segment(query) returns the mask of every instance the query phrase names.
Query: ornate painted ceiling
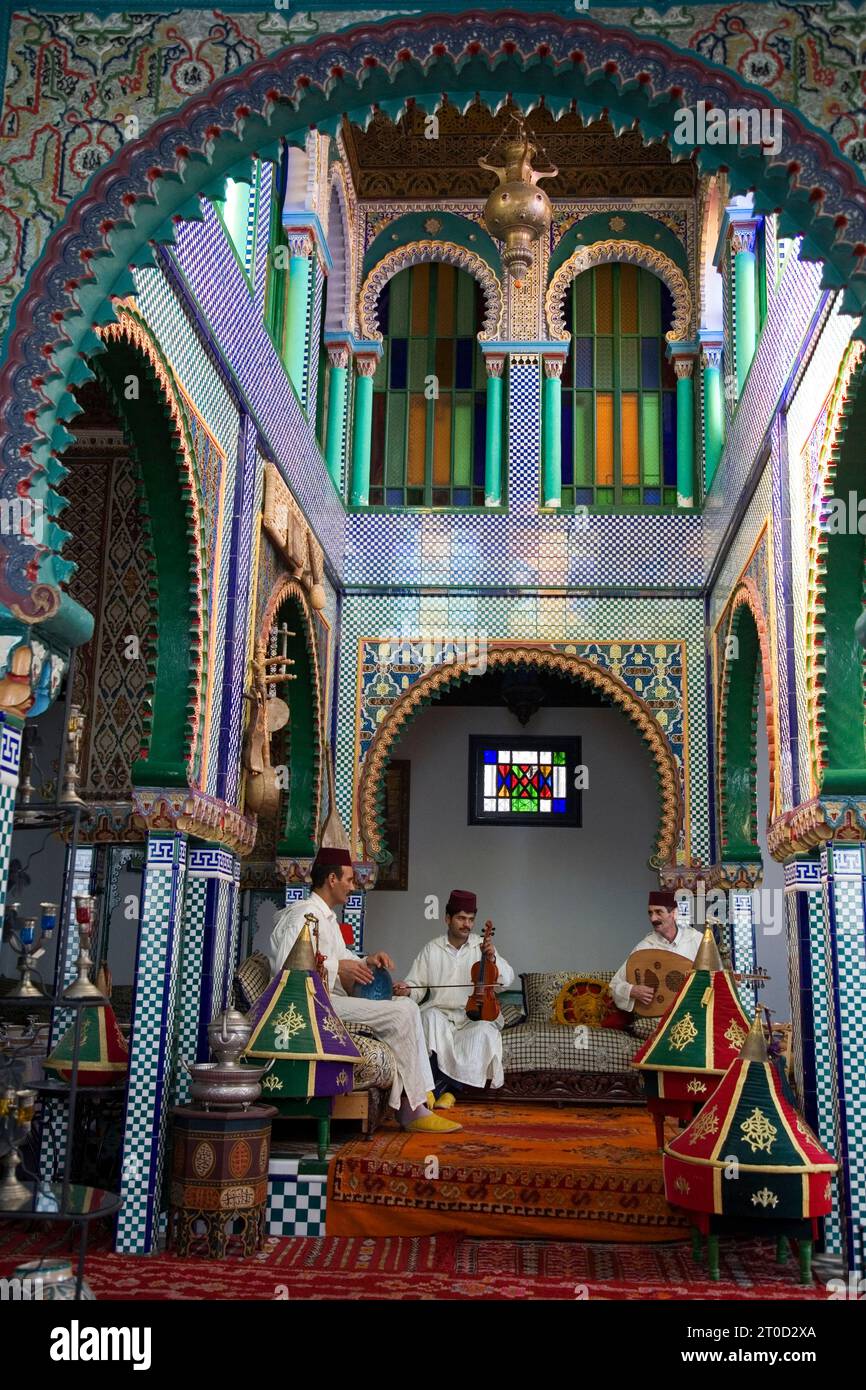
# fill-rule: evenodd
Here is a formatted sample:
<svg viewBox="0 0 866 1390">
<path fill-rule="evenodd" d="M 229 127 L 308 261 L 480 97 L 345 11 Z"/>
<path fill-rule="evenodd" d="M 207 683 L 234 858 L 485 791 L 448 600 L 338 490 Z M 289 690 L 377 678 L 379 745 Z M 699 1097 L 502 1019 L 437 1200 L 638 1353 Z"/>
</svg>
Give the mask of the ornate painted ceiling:
<svg viewBox="0 0 866 1390">
<path fill-rule="evenodd" d="M 397 122 L 377 111 L 366 131 L 344 119 L 343 134 L 357 194 L 363 199 L 485 198 L 495 183 L 495 176 L 477 166 L 510 121 L 514 108 L 507 105 L 495 114 L 479 100 L 462 113 L 447 101 L 437 109 L 438 131 L 431 139 L 430 115 L 416 104 Z M 540 151 L 536 166 L 543 167 L 542 151 L 560 171 L 556 178 L 545 181 L 544 187 L 551 198 L 628 196 L 637 197 L 691 197 L 696 193 L 697 174 L 692 160 L 673 161 L 665 144 L 646 145 L 637 131 L 616 135 L 608 118 L 585 125 L 575 110 L 557 119 L 543 106 L 529 114 L 528 124 L 536 136 Z"/>
</svg>

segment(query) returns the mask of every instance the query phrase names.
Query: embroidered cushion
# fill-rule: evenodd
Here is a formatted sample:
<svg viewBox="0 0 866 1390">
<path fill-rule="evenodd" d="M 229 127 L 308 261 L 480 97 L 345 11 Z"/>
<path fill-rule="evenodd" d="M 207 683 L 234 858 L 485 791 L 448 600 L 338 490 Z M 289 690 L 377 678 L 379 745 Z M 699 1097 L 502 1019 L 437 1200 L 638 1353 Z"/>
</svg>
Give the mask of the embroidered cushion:
<svg viewBox="0 0 866 1390">
<path fill-rule="evenodd" d="M 234 980 L 235 1006 L 247 1013 L 254 1005 L 270 983 L 271 975 L 269 959 L 263 954 L 257 951 L 247 958 L 237 969 Z"/>
<path fill-rule="evenodd" d="M 604 1027 L 624 1028 L 629 1018 L 614 1006 L 607 983 L 594 976 L 575 976 L 561 989 L 554 1002 L 552 1017 L 553 1022 L 568 1026 L 584 1025 L 594 1028 Z"/>
<path fill-rule="evenodd" d="M 556 1001 L 563 989 L 577 977 L 578 972 L 574 970 L 567 971 L 523 973 L 520 978 L 522 982 L 527 1022 L 537 1023 L 546 1025 L 556 1021 L 554 1014 Z M 592 973 L 592 980 L 608 984 L 614 973 L 599 970 Z"/>
</svg>

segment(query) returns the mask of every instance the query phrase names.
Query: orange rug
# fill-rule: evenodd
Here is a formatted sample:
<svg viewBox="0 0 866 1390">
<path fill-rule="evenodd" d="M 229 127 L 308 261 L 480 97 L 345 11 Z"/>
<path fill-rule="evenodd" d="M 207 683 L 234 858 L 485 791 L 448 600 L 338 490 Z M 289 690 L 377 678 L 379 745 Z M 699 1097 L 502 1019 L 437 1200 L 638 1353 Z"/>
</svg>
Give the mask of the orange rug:
<svg viewBox="0 0 866 1390">
<path fill-rule="evenodd" d="M 463 1130 L 453 1135 L 408 1134 L 393 1126 L 380 1130 L 371 1141 L 355 1140 L 342 1147 L 329 1166 L 326 1233 L 343 1236 L 420 1235 L 453 1230 L 479 1236 L 660 1242 L 687 1238 L 686 1218 L 671 1209 L 664 1198 L 661 1156 L 656 1147 L 652 1119 L 641 1107 L 570 1107 L 562 1109 L 499 1103 L 460 1105 L 448 1113 L 463 1124 Z"/>
</svg>

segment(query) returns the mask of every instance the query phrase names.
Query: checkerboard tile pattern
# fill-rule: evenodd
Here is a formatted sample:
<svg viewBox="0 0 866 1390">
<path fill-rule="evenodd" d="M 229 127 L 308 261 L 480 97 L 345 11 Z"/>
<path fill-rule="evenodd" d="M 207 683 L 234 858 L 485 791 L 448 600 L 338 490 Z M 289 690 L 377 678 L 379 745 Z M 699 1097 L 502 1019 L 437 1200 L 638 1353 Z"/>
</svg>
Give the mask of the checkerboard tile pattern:
<svg viewBox="0 0 866 1390">
<path fill-rule="evenodd" d="M 269 1176 L 267 1218 L 267 1233 L 272 1236 L 324 1236 L 325 1230 L 327 1176 L 288 1172 Z"/>
<path fill-rule="evenodd" d="M 175 1070 L 173 1080 L 172 1105 L 182 1105 L 188 1100 L 190 1078 L 183 1061 L 207 1060 L 207 1054 L 199 1055 L 198 1047 L 200 1012 L 200 1001 L 206 929 L 205 919 L 208 879 L 200 872 L 194 872 L 191 863 L 186 882 L 183 906 L 183 929 L 181 945 L 179 1002 L 176 1041 L 173 1049 Z"/>
<path fill-rule="evenodd" d="M 21 730 L 7 722 L 4 715 L 0 715 L 0 912 L 4 909 L 11 846 L 14 827 L 14 812 L 18 784 L 21 747 Z"/>
<path fill-rule="evenodd" d="M 125 1116 L 121 1186 L 123 1204 L 118 1220 L 115 1249 L 120 1253 L 149 1253 L 156 1245 L 163 1170 L 172 1064 L 171 1050 L 174 1028 L 180 956 L 180 927 L 186 870 L 186 841 L 183 835 L 152 833 L 148 837 L 135 981 L 130 1054 L 130 1075 Z"/>
<path fill-rule="evenodd" d="M 704 516 L 703 542 L 706 568 L 710 568 L 733 516 L 753 464 L 760 454 L 772 407 L 780 398 L 791 363 L 795 360 L 820 298 L 821 267 L 790 256 L 786 263 L 779 293 L 771 295 L 766 319 L 743 391 L 728 424 L 724 451 Z"/>
<path fill-rule="evenodd" d="M 831 844 L 822 848 L 822 876 L 824 880 L 825 906 L 830 935 L 833 1007 L 835 1017 L 837 1074 L 839 1078 L 841 1147 L 836 1155 L 844 1165 L 840 1175 L 844 1183 L 846 1212 L 843 1231 L 847 1268 L 863 1276 L 866 1235 L 866 1055 L 863 1000 L 866 995 L 866 917 L 864 913 L 864 877 L 863 846 Z"/>
<path fill-rule="evenodd" d="M 833 1001 L 830 983 L 832 976 L 832 959 L 822 891 L 820 887 L 806 893 L 812 979 L 812 1015 L 809 1044 L 812 1048 L 816 1094 L 816 1109 L 817 1133 L 830 1152 L 837 1156 L 841 1152 L 835 1030 L 833 1024 Z M 842 1221 L 840 1208 L 841 1182 L 834 1183 L 834 1204 L 832 1213 L 825 1223 L 826 1248 L 831 1253 L 840 1254 L 842 1250 Z"/>
<path fill-rule="evenodd" d="M 732 920 L 729 927 L 732 963 L 736 973 L 754 973 L 756 965 L 756 945 L 752 898 L 749 892 L 732 892 L 730 896 Z M 757 1005 L 757 992 L 754 985 L 739 985 L 740 995 L 747 1012 L 753 1013 Z"/>
<path fill-rule="evenodd" d="M 342 566 L 344 516 L 304 409 L 286 385 L 285 370 L 277 356 L 244 277 L 232 257 L 221 256 L 223 233 L 219 219 L 207 200 L 202 200 L 204 222 L 179 224 L 176 231 L 176 246 L 171 254 L 181 270 L 226 357 L 231 362 L 264 438 L 284 477 L 310 521 L 333 566 L 339 572 Z"/>
</svg>

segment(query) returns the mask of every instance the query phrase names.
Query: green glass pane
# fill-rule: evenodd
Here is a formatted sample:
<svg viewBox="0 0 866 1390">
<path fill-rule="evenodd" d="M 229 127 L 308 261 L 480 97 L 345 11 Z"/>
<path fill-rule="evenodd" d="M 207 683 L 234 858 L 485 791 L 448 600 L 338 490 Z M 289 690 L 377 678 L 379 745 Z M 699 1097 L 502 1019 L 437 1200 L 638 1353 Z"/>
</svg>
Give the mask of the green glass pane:
<svg viewBox="0 0 866 1390">
<path fill-rule="evenodd" d="M 574 396 L 574 483 L 576 487 L 591 486 L 594 480 L 593 436 L 594 406 L 593 394 L 589 392 L 576 392 Z"/>
<path fill-rule="evenodd" d="M 598 488 L 596 492 L 596 501 L 598 505 L 611 505 L 615 500 L 615 489 L 606 487 L 604 488 Z"/>
<path fill-rule="evenodd" d="M 387 404 L 385 467 L 385 485 L 389 488 L 404 487 L 404 466 L 407 426 L 406 421 L 407 397 L 404 393 L 390 393 Z"/>
<path fill-rule="evenodd" d="M 387 386 L 388 376 L 389 345 L 386 338 L 385 343 L 385 350 L 377 365 L 373 379 L 373 390 L 385 390 Z"/>
<path fill-rule="evenodd" d="M 458 272 L 457 277 L 457 301 L 456 336 L 460 337 L 471 336 L 476 332 L 474 323 L 475 307 L 475 279 L 464 272 Z"/>
<path fill-rule="evenodd" d="M 574 322 L 572 331 L 576 335 L 584 335 L 592 333 L 592 272 L 585 272 L 576 277 L 573 283 Z"/>
<path fill-rule="evenodd" d="M 641 449 L 642 479 L 645 486 L 658 485 L 661 477 L 660 470 L 660 399 L 658 393 L 645 393 L 641 397 Z"/>
<path fill-rule="evenodd" d="M 571 487 L 563 487 L 561 495 L 561 505 L 563 509 L 571 509 L 574 505 L 574 489 Z"/>
<path fill-rule="evenodd" d="M 660 313 L 660 289 L 661 283 L 655 275 L 648 271 L 641 269 L 639 285 L 640 313 L 640 332 L 646 336 L 660 334 L 661 330 Z"/>
<path fill-rule="evenodd" d="M 566 755 L 564 751 L 554 751 L 553 756 L 553 763 L 559 765 L 565 764 L 566 759 Z"/>
<path fill-rule="evenodd" d="M 390 301 L 388 325 L 390 334 L 404 337 L 409 335 L 409 315 L 410 271 L 406 270 L 400 273 L 390 281 Z"/>
<path fill-rule="evenodd" d="M 676 489 L 665 488 L 663 492 L 663 501 L 665 505 L 676 505 L 677 501 L 677 494 Z"/>
<path fill-rule="evenodd" d="M 637 390 L 639 386 L 639 354 L 640 340 L 635 337 L 626 337 L 621 340 L 620 348 L 621 356 L 621 385 L 624 390 Z"/>
<path fill-rule="evenodd" d="M 473 377 L 474 385 L 476 390 L 486 390 L 487 384 L 487 376 L 484 355 L 481 350 L 480 345 L 476 343 L 474 362 L 474 373 Z"/>
<path fill-rule="evenodd" d="M 595 384 L 598 389 L 603 390 L 613 389 L 613 338 L 604 336 L 596 338 L 596 367 Z"/>
<path fill-rule="evenodd" d="M 459 393 L 455 398 L 453 437 L 452 474 L 453 485 L 459 487 L 470 487 L 472 480 L 472 457 L 473 415 L 472 396 L 468 393 Z"/>
<path fill-rule="evenodd" d="M 635 487 L 633 488 L 623 488 L 622 493 L 622 500 L 624 504 L 639 504 L 641 500 L 641 492 L 640 488 Z"/>
<path fill-rule="evenodd" d="M 425 377 L 428 373 L 428 344 L 426 339 L 414 339 L 409 341 L 408 375 L 408 385 L 410 390 L 423 392 L 425 384 Z"/>
</svg>

